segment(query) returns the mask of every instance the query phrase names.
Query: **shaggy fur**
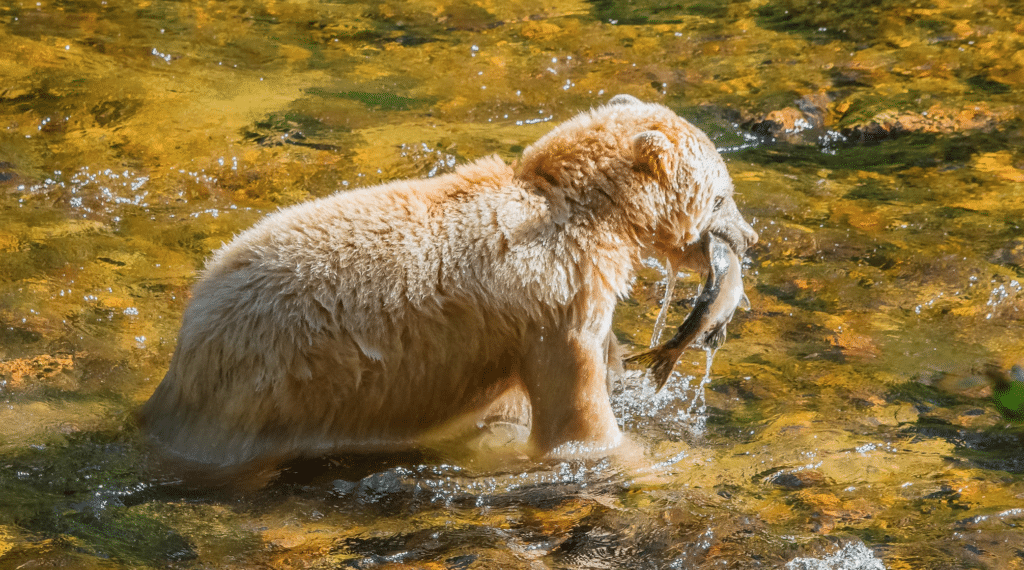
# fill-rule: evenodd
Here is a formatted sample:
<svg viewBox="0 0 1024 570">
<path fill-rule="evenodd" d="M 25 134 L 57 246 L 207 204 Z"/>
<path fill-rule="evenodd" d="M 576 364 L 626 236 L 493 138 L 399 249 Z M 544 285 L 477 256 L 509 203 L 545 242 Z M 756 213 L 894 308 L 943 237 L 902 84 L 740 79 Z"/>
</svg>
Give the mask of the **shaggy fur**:
<svg viewBox="0 0 1024 570">
<path fill-rule="evenodd" d="M 492 414 L 495 402 L 528 398 L 531 448 L 542 455 L 572 443 L 594 452 L 614 448 L 621 440 L 606 389 L 612 315 L 617 299 L 628 292 L 643 249 L 652 248 L 683 263 L 687 246 L 709 230 L 717 231 L 740 252 L 757 238 L 732 201 L 732 184 L 723 161 L 705 135 L 664 107 L 621 95 L 605 106 L 576 116 L 527 148 L 517 168 L 492 157 L 459 167 L 454 173 L 426 180 L 407 180 L 333 195 L 278 211 L 213 254 L 187 308 L 169 371 L 140 414 L 145 434 L 171 457 L 213 467 L 357 450 L 391 450 L 419 445 L 426 436 L 460 419 L 474 421 Z"/>
</svg>

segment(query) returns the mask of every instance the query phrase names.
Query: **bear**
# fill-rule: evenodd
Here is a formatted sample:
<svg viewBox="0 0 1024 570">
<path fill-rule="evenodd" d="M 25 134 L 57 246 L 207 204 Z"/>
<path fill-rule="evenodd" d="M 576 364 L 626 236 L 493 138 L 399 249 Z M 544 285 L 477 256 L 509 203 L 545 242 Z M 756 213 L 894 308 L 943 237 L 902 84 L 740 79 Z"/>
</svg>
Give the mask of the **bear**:
<svg viewBox="0 0 1024 570">
<path fill-rule="evenodd" d="M 415 449 L 448 426 L 480 426 L 487 418 L 510 417 L 530 430 L 525 446 L 533 457 L 612 454 L 624 441 L 609 401 L 608 376 L 620 356 L 611 328 L 616 302 L 631 291 L 635 270 L 652 251 L 682 266 L 695 263 L 693 251 L 703 235 L 712 231 L 740 254 L 758 238 L 736 207 L 728 169 L 709 137 L 667 107 L 622 94 L 559 125 L 524 150 L 520 159 L 510 166 L 495 155 L 462 165 L 449 174 L 344 191 L 276 211 L 214 252 L 194 286 L 166 376 L 138 414 L 142 434 L 166 457 L 209 471 L 245 465 L 276 465 L 295 458 Z"/>
</svg>

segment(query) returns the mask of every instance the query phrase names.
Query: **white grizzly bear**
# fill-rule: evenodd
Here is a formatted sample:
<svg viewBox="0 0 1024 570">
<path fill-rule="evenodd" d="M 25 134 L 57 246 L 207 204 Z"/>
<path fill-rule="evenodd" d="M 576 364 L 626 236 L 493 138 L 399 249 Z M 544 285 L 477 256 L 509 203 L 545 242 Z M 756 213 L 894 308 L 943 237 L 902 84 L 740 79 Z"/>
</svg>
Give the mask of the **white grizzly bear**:
<svg viewBox="0 0 1024 570">
<path fill-rule="evenodd" d="M 529 447 L 535 453 L 606 452 L 622 441 L 605 386 L 616 299 L 627 294 L 645 248 L 685 263 L 687 247 L 712 230 L 740 253 L 758 237 L 736 209 L 730 177 L 712 142 L 699 130 L 663 106 L 620 95 L 605 106 L 581 114 L 558 127 L 525 150 L 520 163 L 511 167 L 494 156 L 461 166 L 452 174 L 339 193 L 275 212 L 214 253 L 193 292 L 168 373 L 139 414 L 144 434 L 170 457 L 207 469 L 256 464 L 270 465 L 292 458 L 342 452 L 393 450 L 421 445 L 424 437 L 457 422 L 482 420 L 497 400 L 521 395 L 530 427 Z"/>
</svg>

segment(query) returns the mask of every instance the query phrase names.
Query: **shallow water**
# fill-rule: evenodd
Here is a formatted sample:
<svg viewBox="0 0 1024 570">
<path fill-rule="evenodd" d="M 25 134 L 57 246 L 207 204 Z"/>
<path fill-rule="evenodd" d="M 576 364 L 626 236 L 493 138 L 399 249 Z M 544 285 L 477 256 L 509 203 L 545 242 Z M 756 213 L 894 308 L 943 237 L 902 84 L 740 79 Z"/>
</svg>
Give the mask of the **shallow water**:
<svg viewBox="0 0 1024 570">
<path fill-rule="evenodd" d="M 0 5 L 0 544 L 0 567 L 158 567 L 705 568 L 1024 568 L 1024 414 L 1014 413 L 1024 362 L 1024 99 L 1024 6 L 1020 2 L 779 0 L 654 2 L 396 3 L 236 1 L 198 3 L 101 1 L 9 2 Z M 620 92 L 665 103 L 709 133 L 725 155 L 737 186 L 737 203 L 762 236 L 744 264 L 752 311 L 737 313 L 703 390 L 705 356 L 687 351 L 667 387 L 657 395 L 638 373 L 627 374 L 612 396 L 621 425 L 647 452 L 641 465 L 573 462 L 538 465 L 443 454 L 338 458 L 295 465 L 268 489 L 240 494 L 188 491 L 147 473 L 130 416 L 163 377 L 189 290 L 205 257 L 231 236 L 282 205 L 399 177 L 435 175 L 458 163 L 495 153 L 508 161 L 555 124 Z M 648 346 L 665 276 L 652 262 L 617 313 L 616 333 L 635 348 Z M 681 323 L 697 280 L 692 275 L 678 284 L 668 326 Z"/>
</svg>

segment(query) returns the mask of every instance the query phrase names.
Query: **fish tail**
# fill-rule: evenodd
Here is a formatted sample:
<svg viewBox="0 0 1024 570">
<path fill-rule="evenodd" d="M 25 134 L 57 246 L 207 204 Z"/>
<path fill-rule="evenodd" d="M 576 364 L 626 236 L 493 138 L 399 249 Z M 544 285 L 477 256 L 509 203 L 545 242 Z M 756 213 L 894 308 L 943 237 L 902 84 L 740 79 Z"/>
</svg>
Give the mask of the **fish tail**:
<svg viewBox="0 0 1024 570">
<path fill-rule="evenodd" d="M 651 368 L 657 359 L 660 349 L 655 348 L 629 357 L 624 360 L 625 363 L 637 365 L 646 368 Z"/>
<path fill-rule="evenodd" d="M 660 391 L 666 384 L 676 363 L 677 358 L 671 358 L 667 356 L 659 360 L 651 368 L 651 376 L 655 383 L 656 393 Z"/>
<path fill-rule="evenodd" d="M 666 383 L 674 367 L 679 355 L 663 347 L 659 347 L 630 357 L 623 361 L 630 364 L 635 364 L 649 369 L 651 376 L 655 383 L 656 388 L 656 392 L 661 390 Z"/>
</svg>

